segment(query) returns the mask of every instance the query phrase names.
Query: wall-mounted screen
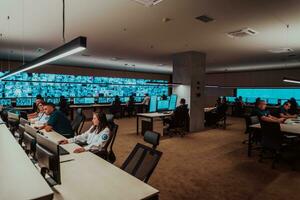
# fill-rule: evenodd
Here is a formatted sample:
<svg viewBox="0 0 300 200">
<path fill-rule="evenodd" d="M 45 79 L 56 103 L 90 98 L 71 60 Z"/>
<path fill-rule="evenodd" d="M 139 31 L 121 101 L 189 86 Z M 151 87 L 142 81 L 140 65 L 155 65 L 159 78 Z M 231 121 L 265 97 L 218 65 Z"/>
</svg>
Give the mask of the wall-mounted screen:
<svg viewBox="0 0 300 200">
<path fill-rule="evenodd" d="M 94 100 L 95 101 L 93 97 L 91 98 L 74 98 L 74 104 L 80 105 L 85 104 L 94 104 Z"/>
<path fill-rule="evenodd" d="M 5 106 L 11 106 L 12 102 L 11 103 L 11 99 L 0 99 L 0 105 Z"/>
<path fill-rule="evenodd" d="M 58 105 L 60 101 L 60 98 L 46 98 L 46 102 L 53 103 L 53 104 Z"/>
<path fill-rule="evenodd" d="M 4 81 L 0 82 L 0 98 L 34 97 L 40 93 L 43 97 L 56 97 L 65 96 L 66 98 L 73 97 L 113 97 L 117 95 L 121 97 L 128 97 L 133 94 L 137 95 L 136 101 L 141 102 L 144 95 L 147 93 L 151 96 L 154 95 L 168 95 L 168 86 L 162 85 L 159 86 L 146 84 L 151 80 L 147 79 L 120 78 L 106 77 L 80 76 L 60 74 L 30 73 L 23 72 L 8 78 Z M 166 83 L 169 81 L 164 80 L 152 80 L 157 82 Z"/>
<path fill-rule="evenodd" d="M 17 98 L 16 101 L 16 106 L 32 106 L 33 105 L 32 98 Z"/>
<path fill-rule="evenodd" d="M 252 97 L 257 98 L 257 97 L 269 99 L 269 98 L 280 99 L 289 99 L 292 97 L 294 97 L 296 99 L 300 99 L 300 89 L 290 88 L 265 88 L 267 89 L 261 88 L 238 88 L 237 91 L 237 96 L 248 97 Z"/>
<path fill-rule="evenodd" d="M 226 97 L 226 100 L 230 103 L 236 102 L 235 101 L 236 97 Z"/>
<path fill-rule="evenodd" d="M 170 109 L 169 108 L 169 100 L 159 100 L 157 103 L 157 110 L 161 111 L 166 110 Z"/>
</svg>

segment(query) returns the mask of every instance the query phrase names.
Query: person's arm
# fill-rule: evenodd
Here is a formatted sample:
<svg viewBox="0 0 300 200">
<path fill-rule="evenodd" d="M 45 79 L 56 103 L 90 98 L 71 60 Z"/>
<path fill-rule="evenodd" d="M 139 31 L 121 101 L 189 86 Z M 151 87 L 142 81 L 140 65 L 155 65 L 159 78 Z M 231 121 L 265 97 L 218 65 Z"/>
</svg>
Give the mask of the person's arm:
<svg viewBox="0 0 300 200">
<path fill-rule="evenodd" d="M 262 115 L 261 120 L 268 122 L 278 123 L 282 123 L 286 120 L 283 118 L 277 118 L 270 115 L 268 116 L 263 116 Z"/>
<path fill-rule="evenodd" d="M 90 130 L 92 129 L 92 126 L 89 130 L 79 135 L 69 139 L 60 140 L 59 143 L 60 144 L 65 144 L 79 142 L 77 141 L 84 143 L 86 142 L 89 134 L 90 134 Z"/>
<path fill-rule="evenodd" d="M 85 151 L 94 150 L 100 150 L 104 145 L 105 147 L 106 142 L 108 141 L 110 136 L 110 132 L 109 128 L 106 128 L 99 133 L 99 138 L 96 140 L 95 140 L 90 144 L 84 147 Z"/>
</svg>

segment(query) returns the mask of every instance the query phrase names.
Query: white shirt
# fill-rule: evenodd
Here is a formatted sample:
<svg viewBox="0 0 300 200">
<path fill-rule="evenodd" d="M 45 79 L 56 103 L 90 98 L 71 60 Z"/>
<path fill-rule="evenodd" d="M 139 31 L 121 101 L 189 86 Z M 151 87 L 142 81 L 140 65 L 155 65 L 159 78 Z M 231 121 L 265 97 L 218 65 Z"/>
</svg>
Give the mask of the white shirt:
<svg viewBox="0 0 300 200">
<path fill-rule="evenodd" d="M 32 122 L 40 124 L 46 124 L 50 117 L 50 116 L 45 113 L 41 113 L 41 111 L 36 118 L 31 119 L 31 123 Z"/>
<path fill-rule="evenodd" d="M 148 107 L 150 100 L 150 96 L 146 96 L 143 101 L 142 104 L 147 105 Z"/>
<path fill-rule="evenodd" d="M 83 148 L 87 151 L 90 150 L 99 150 L 99 151 L 103 148 L 105 144 L 109 139 L 110 135 L 110 131 L 108 127 L 107 127 L 97 134 L 97 130 L 96 130 L 92 132 L 91 129 L 94 127 L 92 126 L 89 130 L 82 134 L 69 139 L 68 140 L 69 143 L 80 142 L 87 143 L 88 145 Z"/>
</svg>

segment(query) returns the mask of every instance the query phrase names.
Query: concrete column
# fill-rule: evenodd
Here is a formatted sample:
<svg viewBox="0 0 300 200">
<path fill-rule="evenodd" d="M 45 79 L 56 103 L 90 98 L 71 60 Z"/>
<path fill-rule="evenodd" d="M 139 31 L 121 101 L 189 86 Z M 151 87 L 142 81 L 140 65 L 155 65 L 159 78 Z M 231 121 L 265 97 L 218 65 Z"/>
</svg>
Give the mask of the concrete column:
<svg viewBox="0 0 300 200">
<path fill-rule="evenodd" d="M 205 78 L 206 54 L 194 51 L 185 52 L 179 53 L 173 55 L 173 83 L 182 83 L 182 85 L 173 88 L 173 93 L 178 95 L 178 99 L 182 98 L 186 99 L 190 109 L 190 131 L 195 132 L 200 131 L 204 129 L 204 110 L 205 100 L 204 96 Z"/>
</svg>

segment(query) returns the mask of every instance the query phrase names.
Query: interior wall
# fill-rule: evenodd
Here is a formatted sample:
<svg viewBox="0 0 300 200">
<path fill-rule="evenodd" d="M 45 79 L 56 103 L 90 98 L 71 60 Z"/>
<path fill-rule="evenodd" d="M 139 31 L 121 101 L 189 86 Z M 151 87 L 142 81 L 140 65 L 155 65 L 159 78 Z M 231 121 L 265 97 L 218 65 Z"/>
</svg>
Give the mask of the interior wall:
<svg viewBox="0 0 300 200">
<path fill-rule="evenodd" d="M 290 84 L 292 83 L 286 83 L 281 80 L 285 77 L 296 79 L 300 79 L 300 69 L 287 69 L 283 70 L 274 70 L 252 71 L 237 72 L 217 73 L 206 73 L 206 85 L 223 86 L 234 87 L 231 89 L 225 88 L 205 88 L 206 98 L 206 107 L 214 104 L 218 96 L 230 96 L 234 95 L 234 89 L 233 88 L 237 87 L 300 87 L 300 85 Z"/>
<path fill-rule="evenodd" d="M 165 80 L 166 80 L 170 81 L 171 75 L 166 74 L 148 73 L 129 71 L 110 70 L 98 68 L 87 67 L 83 66 L 81 67 L 73 66 L 51 65 L 46 65 L 42 67 L 40 67 L 29 71 L 27 72 L 43 73 L 64 74 L 74 75 L 93 76 L 119 77 L 128 78 L 156 79 Z M 3 71 L 10 69 L 13 69 L 18 67 L 22 64 L 18 62 L 14 62 L 0 61 L 1 69 Z"/>
</svg>

